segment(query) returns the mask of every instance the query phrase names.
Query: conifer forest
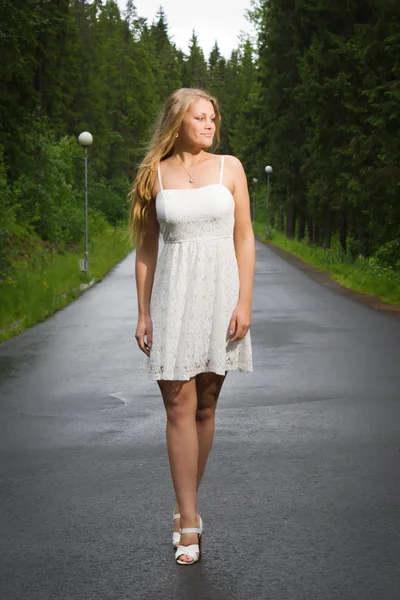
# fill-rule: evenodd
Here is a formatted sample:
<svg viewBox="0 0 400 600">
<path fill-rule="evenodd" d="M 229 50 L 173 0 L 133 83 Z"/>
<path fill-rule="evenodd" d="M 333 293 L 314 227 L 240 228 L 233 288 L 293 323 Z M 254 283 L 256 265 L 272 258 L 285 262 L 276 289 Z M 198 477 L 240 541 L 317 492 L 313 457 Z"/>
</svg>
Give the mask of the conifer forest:
<svg viewBox="0 0 400 600">
<path fill-rule="evenodd" d="M 8 277 L 21 241 L 30 237 L 63 247 L 80 243 L 84 234 L 82 149 L 76 141 L 80 131 L 90 131 L 95 139 L 89 157 L 90 227 L 126 222 L 128 211 L 126 197 L 149 138 L 149 129 L 164 99 L 178 87 L 202 87 L 217 97 L 222 113 L 221 145 L 216 152 L 237 155 L 245 167 L 251 194 L 257 193 L 257 216 L 262 219 L 266 182 L 264 170 L 267 163 L 273 166 L 269 215 L 270 226 L 287 236 L 329 249 L 334 239 L 346 254 L 377 257 L 390 267 L 400 267 L 400 4 L 395 0 L 254 0 L 248 15 L 256 33 L 252 38 L 241 37 L 229 57 L 222 56 L 217 43 L 206 57 L 193 30 L 187 55 L 177 47 L 169 33 L 168 16 L 161 6 L 152 23 L 140 16 L 132 0 L 122 12 L 114 0 L 0 0 L 0 283 Z"/>
</svg>

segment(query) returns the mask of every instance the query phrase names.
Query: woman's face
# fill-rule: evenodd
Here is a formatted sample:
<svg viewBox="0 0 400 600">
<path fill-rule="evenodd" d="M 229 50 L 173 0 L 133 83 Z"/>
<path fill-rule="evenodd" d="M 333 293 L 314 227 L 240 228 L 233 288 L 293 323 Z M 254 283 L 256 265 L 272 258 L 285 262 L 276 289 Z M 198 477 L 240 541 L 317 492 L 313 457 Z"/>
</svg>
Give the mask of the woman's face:
<svg viewBox="0 0 400 600">
<path fill-rule="evenodd" d="M 215 132 L 215 114 L 213 104 L 208 100 L 202 98 L 192 103 L 183 118 L 179 132 L 179 141 L 187 145 L 207 148 L 211 146 Z"/>
</svg>

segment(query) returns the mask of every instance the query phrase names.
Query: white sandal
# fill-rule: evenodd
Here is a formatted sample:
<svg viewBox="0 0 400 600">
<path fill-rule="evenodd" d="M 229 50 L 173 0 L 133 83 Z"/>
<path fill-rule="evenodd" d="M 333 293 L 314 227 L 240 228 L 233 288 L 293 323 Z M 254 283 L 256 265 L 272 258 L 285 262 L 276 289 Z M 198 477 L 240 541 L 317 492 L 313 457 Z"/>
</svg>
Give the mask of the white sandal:
<svg viewBox="0 0 400 600">
<path fill-rule="evenodd" d="M 175 549 L 177 549 L 179 545 L 181 535 L 179 531 L 174 531 L 172 537 L 172 542 Z M 180 519 L 180 514 L 178 513 L 173 513 L 173 520 Z"/>
<path fill-rule="evenodd" d="M 200 560 L 201 552 L 201 541 L 203 529 L 203 524 L 201 518 L 199 514 L 199 528 L 185 528 L 181 529 L 180 534 L 190 533 L 194 533 L 198 534 L 199 538 L 199 544 L 192 544 L 188 546 L 179 545 L 175 553 L 175 557 L 177 564 L 187 565 L 191 565 Z M 179 557 L 183 555 L 187 555 L 194 559 L 190 562 L 184 561 L 180 561 Z"/>
</svg>

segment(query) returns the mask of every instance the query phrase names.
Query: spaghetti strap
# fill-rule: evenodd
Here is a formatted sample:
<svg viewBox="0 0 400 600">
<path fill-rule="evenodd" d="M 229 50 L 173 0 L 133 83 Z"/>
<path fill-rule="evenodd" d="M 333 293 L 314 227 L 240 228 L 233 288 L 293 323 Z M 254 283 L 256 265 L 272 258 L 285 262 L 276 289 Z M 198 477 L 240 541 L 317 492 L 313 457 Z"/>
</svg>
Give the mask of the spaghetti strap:
<svg viewBox="0 0 400 600">
<path fill-rule="evenodd" d="M 220 175 L 219 184 L 222 184 L 223 177 L 224 159 L 224 155 L 222 155 L 221 158 Z"/>
<path fill-rule="evenodd" d="M 159 163 L 157 170 L 158 174 L 158 178 L 160 189 L 160 191 L 164 191 L 164 189 L 162 183 L 161 174 L 160 165 Z"/>
</svg>

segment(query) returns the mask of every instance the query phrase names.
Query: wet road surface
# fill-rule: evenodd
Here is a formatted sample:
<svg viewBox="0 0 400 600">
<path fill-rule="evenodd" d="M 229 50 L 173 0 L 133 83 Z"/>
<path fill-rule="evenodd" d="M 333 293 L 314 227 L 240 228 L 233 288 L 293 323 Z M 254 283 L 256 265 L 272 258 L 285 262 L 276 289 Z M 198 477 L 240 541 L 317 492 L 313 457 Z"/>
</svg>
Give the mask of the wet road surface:
<svg viewBox="0 0 400 600">
<path fill-rule="evenodd" d="M 140 368 L 141 358 L 134 337 L 137 313 L 133 273 L 133 252 L 101 282 L 55 316 L 0 345 L 0 468 L 1 544 L 0 587 L 2 600 L 121 600 L 265 600 L 398 600 L 400 593 L 399 557 L 400 495 L 400 322 L 387 314 L 377 312 L 321 286 L 258 242 L 252 334 L 255 372 L 251 374 L 229 373 L 219 401 L 215 441 L 199 497 L 204 526 L 203 559 L 193 567 L 175 566 L 170 540 L 174 500 L 165 445 L 165 416 L 157 385 L 148 381 Z"/>
</svg>

